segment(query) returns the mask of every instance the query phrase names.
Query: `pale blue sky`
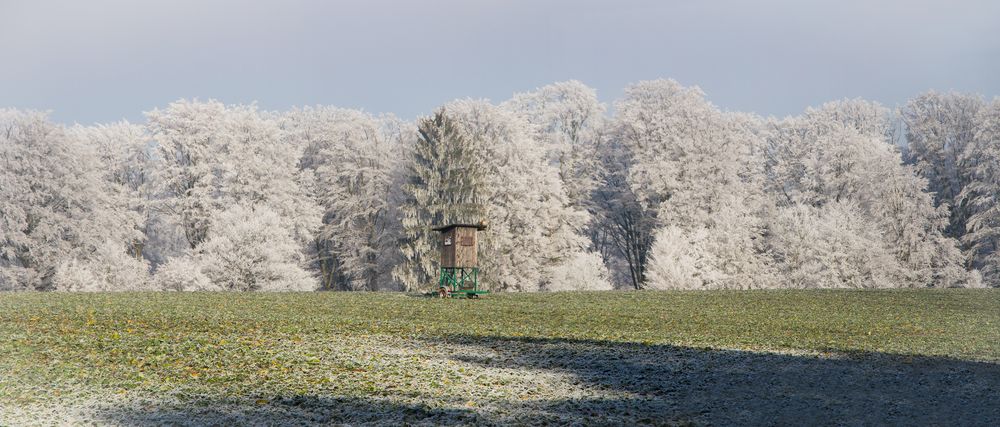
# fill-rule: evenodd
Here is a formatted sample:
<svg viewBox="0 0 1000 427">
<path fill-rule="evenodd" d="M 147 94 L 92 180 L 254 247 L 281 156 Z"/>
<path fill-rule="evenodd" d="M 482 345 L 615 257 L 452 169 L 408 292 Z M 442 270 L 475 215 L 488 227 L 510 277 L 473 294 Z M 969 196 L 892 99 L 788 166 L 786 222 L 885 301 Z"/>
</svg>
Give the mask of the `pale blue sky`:
<svg viewBox="0 0 1000 427">
<path fill-rule="evenodd" d="M 52 110 L 53 119 L 64 122 L 143 121 L 142 113 L 180 98 L 218 99 L 228 103 L 257 101 L 262 109 L 277 110 L 297 105 L 325 104 L 395 113 L 409 120 L 459 96 L 506 100 L 512 93 L 574 78 L 596 88 L 602 101 L 612 102 L 629 82 L 664 77 L 699 86 L 722 108 L 782 116 L 822 102 L 847 97 L 865 97 L 893 107 L 928 89 L 978 92 L 991 98 L 1000 94 L 1000 1 L 653 1 L 475 1 L 471 0 L 411 1 L 214 1 L 0 0 L 0 106 Z"/>
</svg>

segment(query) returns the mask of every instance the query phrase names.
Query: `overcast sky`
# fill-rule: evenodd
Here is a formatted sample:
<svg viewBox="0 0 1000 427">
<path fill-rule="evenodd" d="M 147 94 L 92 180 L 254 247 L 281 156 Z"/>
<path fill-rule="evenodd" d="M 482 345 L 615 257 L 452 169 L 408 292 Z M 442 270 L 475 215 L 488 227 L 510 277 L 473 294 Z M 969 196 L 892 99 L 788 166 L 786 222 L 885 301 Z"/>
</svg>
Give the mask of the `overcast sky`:
<svg viewBox="0 0 1000 427">
<path fill-rule="evenodd" d="M 629 82 L 663 77 L 702 87 L 711 101 L 725 109 L 783 116 L 826 101 L 859 96 L 893 107 L 928 89 L 977 92 L 991 98 L 1000 94 L 1000 1 L 742 1 L 471 1 L 289 1 L 210 1 L 0 0 L 0 106 L 49 110 L 57 121 L 85 124 L 123 119 L 143 121 L 142 113 L 180 98 L 218 99 L 227 103 L 257 102 L 262 109 L 277 110 L 293 106 L 324 104 L 394 113 L 411 120 L 454 98 L 471 97 L 501 101 L 515 92 L 574 78 L 596 88 L 602 101 L 612 102 Z"/>
</svg>

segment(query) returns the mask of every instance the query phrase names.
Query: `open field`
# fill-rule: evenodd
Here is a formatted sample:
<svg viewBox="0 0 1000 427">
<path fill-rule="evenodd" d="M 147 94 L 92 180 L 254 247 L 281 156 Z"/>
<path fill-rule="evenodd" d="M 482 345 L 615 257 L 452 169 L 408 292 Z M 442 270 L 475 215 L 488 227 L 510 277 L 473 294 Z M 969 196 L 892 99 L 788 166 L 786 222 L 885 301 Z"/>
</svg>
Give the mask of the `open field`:
<svg viewBox="0 0 1000 427">
<path fill-rule="evenodd" d="M 493 295 L 483 300 L 441 300 L 401 294 L 342 293 L 248 294 L 244 293 L 0 294 L 0 425 L 77 422 L 105 424 L 364 423 L 456 424 L 529 423 L 667 424 L 788 423 L 999 424 L 1000 413 L 1000 290 L 946 290 L 682 292 L 626 292 Z"/>
</svg>

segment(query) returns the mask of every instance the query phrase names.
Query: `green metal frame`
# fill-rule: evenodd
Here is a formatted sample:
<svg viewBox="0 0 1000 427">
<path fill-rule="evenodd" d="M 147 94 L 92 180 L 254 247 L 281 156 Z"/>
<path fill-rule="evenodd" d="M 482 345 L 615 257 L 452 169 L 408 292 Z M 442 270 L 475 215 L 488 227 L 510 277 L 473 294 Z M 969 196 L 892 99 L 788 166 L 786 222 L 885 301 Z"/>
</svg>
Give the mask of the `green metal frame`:
<svg viewBox="0 0 1000 427">
<path fill-rule="evenodd" d="M 442 267 L 439 282 L 439 288 L 448 288 L 450 295 L 454 298 L 459 298 L 463 297 L 472 298 L 477 298 L 481 295 L 490 291 L 478 289 L 478 268 L 474 267 Z"/>
</svg>

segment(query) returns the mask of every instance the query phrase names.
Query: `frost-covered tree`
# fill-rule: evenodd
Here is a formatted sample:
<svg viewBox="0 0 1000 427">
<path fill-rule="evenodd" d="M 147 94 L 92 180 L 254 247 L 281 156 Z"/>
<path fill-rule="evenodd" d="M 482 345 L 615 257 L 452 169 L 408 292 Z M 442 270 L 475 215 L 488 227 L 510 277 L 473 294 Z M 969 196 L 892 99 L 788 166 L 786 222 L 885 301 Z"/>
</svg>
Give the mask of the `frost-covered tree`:
<svg viewBox="0 0 1000 427">
<path fill-rule="evenodd" d="M 154 280 L 159 289 L 183 291 L 309 291 L 318 288 L 318 280 L 304 268 L 307 262 L 300 243 L 295 236 L 293 229 L 287 226 L 287 220 L 265 205 L 248 206 L 241 204 L 236 204 L 212 216 L 207 238 L 194 250 L 183 256 L 173 257 L 157 269 Z"/>
<path fill-rule="evenodd" d="M 516 290 L 559 289 L 583 284 L 554 283 L 552 270 L 571 262 L 579 262 L 579 254 L 586 251 L 587 241 L 581 232 L 587 221 L 586 212 L 572 206 L 558 176 L 558 169 L 549 165 L 525 124 L 515 116 L 482 101 L 455 101 L 448 106 L 457 119 L 465 134 L 483 144 L 479 153 L 487 174 L 486 210 L 487 220 L 491 227 L 483 239 L 486 255 L 482 262 L 484 275 L 496 288 Z M 591 271 L 601 271 L 604 266 L 594 265 Z M 594 257 L 582 258 L 593 261 Z"/>
<path fill-rule="evenodd" d="M 597 181 L 588 203 L 593 217 L 590 235 L 593 247 L 601 254 L 603 261 L 612 272 L 613 278 L 617 283 L 624 283 L 636 290 L 641 289 L 645 280 L 648 254 L 653 241 L 653 233 L 656 223 L 655 210 L 641 204 L 628 181 L 632 160 L 630 154 L 618 138 L 611 137 L 601 141 L 598 146 Z"/>
<path fill-rule="evenodd" d="M 605 106 L 599 102 L 595 90 L 575 80 L 545 86 L 529 92 L 515 94 L 511 99 L 501 105 L 532 125 L 532 130 L 537 133 L 534 138 L 544 144 L 547 158 L 559 167 L 559 176 L 569 199 L 576 207 L 586 208 L 595 185 L 597 168 L 597 142 L 604 125 Z"/>
<path fill-rule="evenodd" d="M 224 289 L 220 286 L 212 283 L 211 279 L 205 274 L 199 260 L 193 257 L 178 257 L 171 258 L 157 268 L 153 280 L 157 289 L 169 291 L 220 291 Z"/>
<path fill-rule="evenodd" d="M 499 106 L 476 100 L 453 101 L 412 126 L 392 117 L 327 107 L 305 108 L 283 113 L 259 112 L 255 106 L 181 100 L 149 113 L 146 127 L 129 123 L 63 128 L 39 113 L 0 109 L 0 289 L 103 291 L 157 288 L 175 290 L 415 290 L 433 287 L 438 277 L 438 236 L 430 227 L 451 223 L 488 223 L 480 239 L 481 282 L 493 290 L 536 291 L 609 289 L 611 282 L 636 289 L 738 289 L 772 287 L 872 287 L 977 286 L 980 276 L 1000 287 L 1000 100 L 987 104 L 979 96 L 932 92 L 916 97 L 897 113 L 864 99 L 834 101 L 781 120 L 719 110 L 695 87 L 685 87 L 669 79 L 630 85 L 609 119 L 594 90 L 576 81 L 557 83 L 516 95 Z"/>
<path fill-rule="evenodd" d="M 550 165 L 538 143 L 531 136 L 527 123 L 515 116 L 484 101 L 463 100 L 449 103 L 432 117 L 422 120 L 418 127 L 420 136 L 414 147 L 409 169 L 410 180 L 405 188 L 408 197 L 401 209 L 408 242 L 404 249 L 407 269 L 399 270 L 399 276 L 410 288 L 425 287 L 435 279 L 437 271 L 437 237 L 429 231 L 432 225 L 459 222 L 473 223 L 485 220 L 490 228 L 482 237 L 480 262 L 483 280 L 495 289 L 536 290 L 551 286 L 561 288 L 569 285 L 552 283 L 554 269 L 575 259 L 586 247 L 586 240 L 580 233 L 586 220 L 585 213 L 571 207 L 554 166 Z"/>
<path fill-rule="evenodd" d="M 120 242 L 106 241 L 101 245 L 96 247 L 94 252 L 83 257 L 75 257 L 60 263 L 56 269 L 52 279 L 53 288 L 60 291 L 128 291 L 151 290 L 156 289 L 149 275 L 149 265 L 144 259 L 136 258 L 132 252 L 133 247 L 124 245 Z"/>
<path fill-rule="evenodd" d="M 627 88 L 625 97 L 616 104 L 616 121 L 622 142 L 632 153 L 634 160 L 630 181 L 643 202 L 658 209 L 660 218 L 665 223 L 696 223 L 709 214 L 722 195 L 749 192 L 746 183 L 754 179 L 758 163 L 752 157 L 764 144 L 752 131 L 752 125 L 745 116 L 723 113 L 706 101 L 700 89 L 683 87 L 673 80 L 658 80 L 638 83 Z"/>
<path fill-rule="evenodd" d="M 571 206 L 589 214 L 586 233 L 591 241 L 591 248 L 600 253 L 604 264 L 614 264 L 619 260 L 618 251 L 611 250 L 610 236 L 618 236 L 615 232 L 592 219 L 598 215 L 611 212 L 602 209 L 608 205 L 594 205 L 593 194 L 600 188 L 604 196 L 610 196 L 602 171 L 600 145 L 606 125 L 605 106 L 599 102 L 595 90 L 578 81 L 573 80 L 544 86 L 533 91 L 517 94 L 500 106 L 530 124 L 530 130 L 534 133 L 533 139 L 542 143 L 546 156 L 550 162 L 558 167 L 560 180 Z M 591 255 L 578 255 L 577 260 L 592 259 Z M 636 254 L 625 252 L 631 256 Z"/>
<path fill-rule="evenodd" d="M 547 291 L 562 291 L 609 290 L 613 289 L 609 272 L 598 253 L 578 251 L 574 253 L 572 257 L 552 268 L 548 282 L 543 288 Z"/>
<path fill-rule="evenodd" d="M 970 182 L 959 195 L 969 208 L 970 214 L 967 224 L 967 233 L 963 238 L 968 247 L 975 268 L 980 268 L 987 283 L 996 287 L 1000 286 L 1000 99 L 995 99 L 981 110 L 978 117 L 974 140 L 975 152 L 968 152 L 963 162 L 969 168 Z"/>
<path fill-rule="evenodd" d="M 814 131 L 819 133 L 832 131 L 837 127 L 844 127 L 853 128 L 859 134 L 881 139 L 895 146 L 898 130 L 895 121 L 895 117 L 892 111 L 878 103 L 858 98 L 828 102 L 817 108 L 808 107 L 802 117 L 810 123 Z"/>
<path fill-rule="evenodd" d="M 487 170 L 483 164 L 481 152 L 483 143 L 465 132 L 455 118 L 444 107 L 437 110 L 432 116 L 418 120 L 418 136 L 406 165 L 406 182 L 403 187 L 405 198 L 400 208 L 405 241 L 401 249 L 405 262 L 395 269 L 394 274 L 404 285 L 407 290 L 431 288 L 437 277 L 437 237 L 431 228 L 449 223 L 476 223 L 485 220 L 486 176 Z"/>
<path fill-rule="evenodd" d="M 820 209 L 838 203 L 853 203 L 865 218 L 879 230 L 882 246 L 895 255 L 892 263 L 875 267 L 893 274 L 894 286 L 950 286 L 962 283 L 969 278 L 961 268 L 961 257 L 954 240 L 942 235 L 948 212 L 934 208 L 925 180 L 917 177 L 914 169 L 903 164 L 897 148 L 889 143 L 880 127 L 858 126 L 858 120 L 835 112 L 845 106 L 854 111 L 857 101 L 848 103 L 830 103 L 799 118 L 793 118 L 775 126 L 769 137 L 767 172 L 769 193 L 775 195 L 777 207 L 784 208 L 805 205 Z M 869 258 L 873 263 L 881 258 Z M 837 215 L 826 217 L 836 219 Z"/>
<path fill-rule="evenodd" d="M 961 267 L 961 257 L 954 240 L 942 235 L 947 213 L 935 208 L 924 182 L 911 167 L 903 165 L 898 149 L 891 143 L 895 130 L 888 109 L 860 100 L 834 102 L 763 129 L 754 117 L 721 113 L 702 100 L 700 92 L 668 82 L 647 83 L 637 96 L 629 95 L 620 107 L 628 141 L 638 159 L 649 159 L 632 174 L 632 183 L 648 204 L 659 206 L 658 218 L 664 225 L 652 247 L 648 286 L 659 288 L 737 288 L 799 286 L 845 287 L 868 286 L 951 286 L 968 284 L 970 277 Z M 802 227 L 811 227 L 818 235 L 803 233 Z"/>
<path fill-rule="evenodd" d="M 145 286 L 145 266 L 142 261 L 125 255 L 133 243 L 142 240 L 138 215 L 130 207 L 124 186 L 108 181 L 98 150 L 85 139 L 76 137 L 60 126 L 50 123 L 44 113 L 0 110 L 0 237 L 0 289 L 84 289 L 88 290 L 137 289 Z"/>
<path fill-rule="evenodd" d="M 701 89 L 684 87 L 672 80 L 639 82 L 627 88 L 625 97 L 616 104 L 616 132 L 634 159 L 628 180 L 642 204 L 655 211 L 660 226 L 677 228 L 667 235 L 679 233 L 687 236 L 672 240 L 673 244 L 698 241 L 695 236 L 705 235 L 709 244 L 691 251 L 712 250 L 716 274 L 703 276 L 706 287 L 755 287 L 764 285 L 757 282 L 767 277 L 766 260 L 761 257 L 759 243 L 764 230 L 759 211 L 763 208 L 761 152 L 765 144 L 756 131 L 756 119 L 750 116 L 722 112 L 705 100 Z"/>
<path fill-rule="evenodd" d="M 655 289 L 743 289 L 766 288 L 774 286 L 770 259 L 766 253 L 764 236 L 767 223 L 760 217 L 732 199 L 728 202 L 721 202 L 704 222 L 696 224 L 671 223 L 657 231 L 649 256 L 648 276 L 645 286 Z"/>
<path fill-rule="evenodd" d="M 194 248 L 206 238 L 212 213 L 220 208 L 219 198 L 220 156 L 227 137 L 224 123 L 226 119 L 226 106 L 218 102 L 202 102 L 182 100 L 169 105 L 166 110 L 157 110 L 147 113 L 148 126 L 156 143 L 158 159 L 156 173 L 157 191 L 166 198 L 158 207 L 176 218 L 190 249 Z"/>
<path fill-rule="evenodd" d="M 317 261 L 323 289 L 358 290 L 393 289 L 391 273 L 399 258 L 399 226 L 394 205 L 398 192 L 397 178 L 404 138 L 409 137 L 410 129 L 392 116 L 377 118 L 359 111 L 324 107 L 295 110 L 285 115 L 281 123 L 288 136 L 305 149 L 301 165 L 314 175 L 314 193 L 325 212 L 322 226 L 316 240 Z"/>
<path fill-rule="evenodd" d="M 317 289 L 318 284 L 315 278 L 303 268 L 306 262 L 300 241 L 296 238 L 294 229 L 287 226 L 288 219 L 266 205 L 247 206 L 237 204 L 213 216 L 207 239 L 197 249 L 195 258 L 201 269 L 214 285 L 226 290 L 245 291 L 308 291 Z"/>
<path fill-rule="evenodd" d="M 182 100 L 171 104 L 164 110 L 156 110 L 147 114 L 152 135 L 158 146 L 157 178 L 160 201 L 158 207 L 171 216 L 181 229 L 189 247 L 185 253 L 175 255 L 208 257 L 209 251 L 201 247 L 211 235 L 232 241 L 232 236 L 212 232 L 212 224 L 228 224 L 216 217 L 241 205 L 244 212 L 273 212 L 281 221 L 266 223 L 270 227 L 283 227 L 302 251 L 313 242 L 321 219 L 321 210 L 312 197 L 312 175 L 304 173 L 298 168 L 302 150 L 284 138 L 276 117 L 259 113 L 253 105 L 226 106 L 216 101 L 203 102 Z M 253 245 L 254 250 L 266 251 L 254 254 L 240 253 L 252 258 L 279 263 L 272 267 L 278 270 L 286 268 L 286 254 L 267 253 L 268 245 Z M 282 280 L 278 282 L 301 289 L 295 280 Z M 252 289 L 273 289 L 273 285 L 257 283 Z M 206 273 L 212 280 L 225 280 L 225 275 Z M 268 231 L 274 235 L 285 235 L 276 231 Z M 258 271 L 264 271 L 269 267 L 260 267 Z"/>
<path fill-rule="evenodd" d="M 832 203 L 819 207 L 803 204 L 797 204 L 781 208 L 770 225 L 771 243 L 776 261 L 776 273 L 780 275 L 779 286 L 795 288 L 874 288 L 897 287 L 898 265 L 883 239 L 883 231 L 850 201 Z"/>
<path fill-rule="evenodd" d="M 974 141 L 977 115 L 985 104 L 980 96 L 952 93 L 928 92 L 911 99 L 902 109 L 901 115 L 905 123 L 908 152 L 921 175 L 929 181 L 929 191 L 934 194 L 936 204 L 950 209 L 950 221 L 946 232 L 950 237 L 960 238 L 966 233 L 966 223 L 970 214 L 969 207 L 960 195 L 971 179 L 972 167 L 966 159 L 974 160 L 977 156 L 969 151 Z"/>
<path fill-rule="evenodd" d="M 107 125 L 99 125 L 88 127 L 76 126 L 71 130 L 74 137 L 83 139 L 83 142 L 94 148 L 101 162 L 105 181 L 119 189 L 118 194 L 130 211 L 136 213 L 133 226 L 140 238 L 130 243 L 129 253 L 138 260 L 143 258 L 151 216 L 152 166 L 150 141 L 144 126 L 129 123 L 124 121 Z"/>
</svg>

